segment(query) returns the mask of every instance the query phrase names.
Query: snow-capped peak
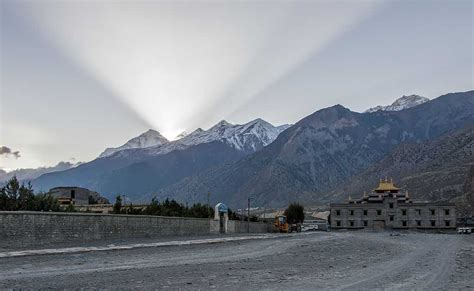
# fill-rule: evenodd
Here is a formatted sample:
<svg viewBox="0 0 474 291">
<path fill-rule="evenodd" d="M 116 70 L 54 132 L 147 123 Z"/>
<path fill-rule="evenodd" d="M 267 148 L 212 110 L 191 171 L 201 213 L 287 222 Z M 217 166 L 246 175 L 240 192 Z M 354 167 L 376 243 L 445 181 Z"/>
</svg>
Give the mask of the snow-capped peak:
<svg viewBox="0 0 474 291">
<path fill-rule="evenodd" d="M 292 126 L 292 124 L 284 124 L 277 126 L 277 129 L 281 132 L 282 132 L 288 128 Z"/>
<path fill-rule="evenodd" d="M 189 140 L 192 143 L 204 143 L 219 140 L 223 141 L 237 149 L 248 152 L 255 151 L 273 142 L 282 130 L 259 118 L 242 125 L 237 124 L 235 125 L 223 120 L 218 123 L 206 131 L 202 131 L 200 134 Z"/>
<path fill-rule="evenodd" d="M 149 130 L 136 137 L 131 139 L 121 146 L 116 148 L 108 148 L 100 154 L 99 158 L 107 157 L 119 151 L 127 149 L 147 148 L 157 146 L 161 146 L 170 142 L 157 131 L 149 128 Z"/>
<path fill-rule="evenodd" d="M 178 140 L 183 138 L 189 134 L 185 131 L 182 132 L 178 135 L 176 136 L 175 140 Z"/>
<path fill-rule="evenodd" d="M 253 152 L 273 142 L 282 131 L 290 126 L 286 125 L 276 127 L 265 121 L 259 118 L 242 125 L 238 124 L 232 124 L 224 120 L 219 122 L 207 130 L 203 130 L 199 128 L 182 138 L 161 146 L 157 146 L 146 149 L 146 153 L 153 155 L 161 155 L 176 150 L 184 149 L 191 146 L 208 143 L 216 141 L 224 142 L 238 150 L 246 152 Z"/>
<path fill-rule="evenodd" d="M 216 124 L 209 129 L 209 130 L 220 129 L 230 127 L 234 125 L 230 123 L 225 120 L 222 120 Z"/>
<path fill-rule="evenodd" d="M 106 157 L 118 152 L 122 155 L 126 156 L 137 151 L 129 151 L 135 149 L 140 151 L 144 154 L 153 156 L 165 154 L 175 150 L 182 150 L 191 146 L 219 141 L 227 144 L 240 151 L 250 153 L 258 150 L 274 141 L 281 132 L 291 125 L 282 125 L 277 127 L 259 118 L 241 125 L 237 124 L 232 124 L 224 120 L 219 122 L 207 130 L 199 128 L 179 139 L 170 142 L 156 132 L 162 139 L 158 139 L 156 144 L 152 143 L 146 144 L 137 145 L 136 140 L 148 135 L 147 132 L 138 137 L 131 140 L 121 147 L 118 148 L 108 149 L 102 153 L 100 157 Z"/>
<path fill-rule="evenodd" d="M 398 111 L 414 107 L 424 103 L 430 101 L 430 99 L 417 95 L 413 94 L 408 96 L 405 95 L 401 97 L 394 101 L 391 105 L 383 106 L 380 105 L 369 109 L 364 112 L 366 113 L 370 113 L 380 111 Z"/>
</svg>

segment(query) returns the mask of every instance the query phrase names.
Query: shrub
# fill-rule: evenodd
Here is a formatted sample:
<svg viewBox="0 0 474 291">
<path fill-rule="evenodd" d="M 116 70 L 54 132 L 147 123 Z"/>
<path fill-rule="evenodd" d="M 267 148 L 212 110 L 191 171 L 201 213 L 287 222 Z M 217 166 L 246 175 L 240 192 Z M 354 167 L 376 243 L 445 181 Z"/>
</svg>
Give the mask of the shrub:
<svg viewBox="0 0 474 291">
<path fill-rule="evenodd" d="M 291 223 L 302 223 L 304 220 L 304 207 L 301 205 L 297 203 L 291 203 L 285 211 L 284 213 L 287 217 L 288 222 Z"/>
</svg>

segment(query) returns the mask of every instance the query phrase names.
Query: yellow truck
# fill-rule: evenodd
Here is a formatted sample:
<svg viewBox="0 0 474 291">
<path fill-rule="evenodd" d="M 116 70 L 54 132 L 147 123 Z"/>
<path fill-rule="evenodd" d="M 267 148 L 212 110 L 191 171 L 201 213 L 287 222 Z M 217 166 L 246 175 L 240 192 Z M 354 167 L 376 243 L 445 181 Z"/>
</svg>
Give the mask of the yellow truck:
<svg viewBox="0 0 474 291">
<path fill-rule="evenodd" d="M 289 224 L 285 215 L 280 215 L 275 217 L 274 226 L 277 231 L 281 233 L 289 233 L 294 231 L 299 232 L 301 232 L 301 224 L 297 223 L 298 224 Z"/>
<path fill-rule="evenodd" d="M 275 217 L 274 225 L 277 231 L 281 233 L 288 233 L 289 229 L 289 226 L 287 221 L 287 217 L 284 215 L 280 215 Z"/>
</svg>

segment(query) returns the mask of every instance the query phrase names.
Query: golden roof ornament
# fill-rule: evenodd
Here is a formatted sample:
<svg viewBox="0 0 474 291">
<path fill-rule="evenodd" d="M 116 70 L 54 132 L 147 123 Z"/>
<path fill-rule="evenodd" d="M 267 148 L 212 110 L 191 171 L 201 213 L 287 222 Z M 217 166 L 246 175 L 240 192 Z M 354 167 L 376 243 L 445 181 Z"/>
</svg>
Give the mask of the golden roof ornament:
<svg viewBox="0 0 474 291">
<path fill-rule="evenodd" d="M 382 181 L 379 184 L 378 188 L 374 189 L 374 191 L 399 191 L 400 189 L 394 185 L 393 180 L 391 178 L 389 182 L 387 178 L 384 178 L 386 179 Z"/>
</svg>

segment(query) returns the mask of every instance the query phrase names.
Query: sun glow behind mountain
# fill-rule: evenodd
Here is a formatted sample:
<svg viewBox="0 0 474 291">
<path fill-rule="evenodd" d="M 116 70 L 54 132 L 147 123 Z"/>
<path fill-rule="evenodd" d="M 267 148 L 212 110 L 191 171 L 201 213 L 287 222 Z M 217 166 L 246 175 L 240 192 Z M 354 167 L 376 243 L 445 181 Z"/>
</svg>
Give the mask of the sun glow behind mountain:
<svg viewBox="0 0 474 291">
<path fill-rule="evenodd" d="M 267 2 L 231 2 L 227 3 L 213 2 L 110 2 L 106 4 L 98 2 L 43 2 L 39 5 L 29 2 L 23 5 L 24 17 L 31 18 L 42 34 L 85 71 L 105 86 L 150 124 L 172 140 L 183 130 L 191 131 L 197 126 L 208 126 L 217 120 L 207 120 L 208 124 L 195 124 L 211 109 L 221 110 L 220 118 L 234 111 L 290 70 L 323 48 L 354 24 L 362 20 L 373 11 L 375 4 L 367 2 L 312 3 L 308 2 L 276 2 L 269 6 Z"/>
</svg>

